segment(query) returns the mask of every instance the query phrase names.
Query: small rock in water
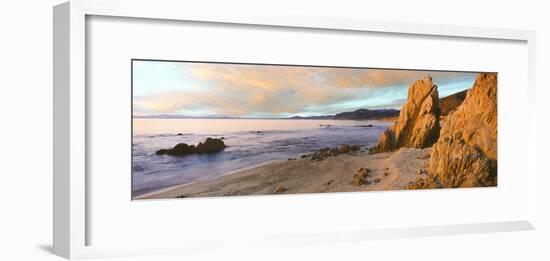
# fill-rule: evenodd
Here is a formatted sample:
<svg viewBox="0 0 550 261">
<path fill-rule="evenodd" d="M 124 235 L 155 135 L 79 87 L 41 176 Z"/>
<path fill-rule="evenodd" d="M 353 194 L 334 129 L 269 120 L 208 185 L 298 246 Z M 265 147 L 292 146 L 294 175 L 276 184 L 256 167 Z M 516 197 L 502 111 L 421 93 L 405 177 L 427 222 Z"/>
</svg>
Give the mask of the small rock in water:
<svg viewBox="0 0 550 261">
<path fill-rule="evenodd" d="M 340 146 L 333 148 L 326 147 L 317 151 L 312 154 L 311 155 L 311 160 L 320 161 L 332 156 L 337 156 L 341 154 L 345 154 L 358 151 L 360 150 L 360 146 L 358 145 L 352 145 L 344 144 Z M 302 154 L 302 158 L 309 156 L 309 155 L 304 156 Z"/>
<path fill-rule="evenodd" d="M 302 157 L 300 158 L 306 158 L 310 156 L 308 154 L 304 154 L 300 156 Z"/>
<path fill-rule="evenodd" d="M 286 188 L 282 186 L 278 186 L 274 189 L 274 193 L 281 193 L 286 191 Z"/>
<path fill-rule="evenodd" d="M 183 134 L 182 133 L 178 133 L 177 136 L 182 136 Z"/>
<path fill-rule="evenodd" d="M 184 194 L 180 194 L 175 197 L 177 198 L 185 198 L 188 196 L 182 195 Z"/>
<path fill-rule="evenodd" d="M 360 150 L 360 146 L 358 145 L 351 145 L 350 147 L 350 151 L 352 152 L 356 152 Z"/>
<path fill-rule="evenodd" d="M 204 143 L 199 143 L 196 148 L 197 153 L 210 153 L 220 151 L 224 149 L 226 147 L 224 143 L 221 139 L 217 139 L 208 137 L 205 141 Z"/>
<path fill-rule="evenodd" d="M 194 153 L 196 152 L 196 147 L 193 145 L 189 145 L 185 143 L 179 143 L 176 145 L 171 149 L 162 149 L 156 152 L 161 154 L 176 155 L 174 156 L 180 155 L 184 155 Z"/>
<path fill-rule="evenodd" d="M 330 148 L 326 147 L 326 148 L 321 149 L 313 153 L 310 160 L 321 161 L 325 159 L 329 156 L 329 152 Z"/>
<path fill-rule="evenodd" d="M 161 150 L 157 150 L 156 153 L 157 155 L 161 155 L 166 154 L 168 150 L 166 149 L 159 149 Z"/>
<path fill-rule="evenodd" d="M 156 151 L 156 155 L 161 155 L 165 154 L 175 156 L 181 156 L 196 153 L 211 153 L 221 151 L 227 147 L 222 140 L 208 137 L 203 144 L 201 141 L 197 146 L 193 145 L 189 145 L 185 143 L 179 143 L 170 149 L 161 149 Z"/>
<path fill-rule="evenodd" d="M 350 151 L 350 146 L 346 144 L 343 144 L 345 145 L 341 145 L 338 149 L 338 152 L 341 153 L 349 153 Z"/>
</svg>

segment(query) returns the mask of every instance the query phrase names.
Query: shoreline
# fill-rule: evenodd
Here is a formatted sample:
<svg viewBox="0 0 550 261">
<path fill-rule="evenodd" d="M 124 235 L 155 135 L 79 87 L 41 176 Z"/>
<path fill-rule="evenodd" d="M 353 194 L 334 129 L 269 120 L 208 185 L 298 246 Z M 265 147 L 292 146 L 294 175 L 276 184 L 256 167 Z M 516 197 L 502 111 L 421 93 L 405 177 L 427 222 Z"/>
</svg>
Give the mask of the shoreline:
<svg viewBox="0 0 550 261">
<path fill-rule="evenodd" d="M 281 160 L 271 160 L 265 162 L 246 167 L 239 169 L 233 170 L 223 174 L 215 178 L 209 180 L 201 181 L 195 181 L 187 183 L 175 185 L 170 186 L 151 191 L 132 197 L 132 200 L 136 200 L 143 199 L 165 192 L 180 188 L 185 186 L 202 183 L 205 182 L 213 181 L 226 176 L 237 174 L 241 172 L 249 170 L 267 165 L 272 163 L 281 162 L 285 162 Z"/>
<path fill-rule="evenodd" d="M 182 184 L 147 193 L 132 198 L 132 200 L 174 198 L 203 197 L 230 196 L 315 193 L 393 190 L 402 190 L 417 179 L 426 177 L 425 171 L 429 156 L 430 148 L 421 149 L 402 148 L 396 151 L 376 154 L 370 154 L 366 152 L 343 154 L 332 156 L 320 161 L 312 160 L 311 157 L 265 162 L 261 164 L 230 172 L 211 180 Z M 354 176 L 360 168 L 368 168 L 369 172 L 364 185 L 358 186 L 351 184 Z"/>
</svg>

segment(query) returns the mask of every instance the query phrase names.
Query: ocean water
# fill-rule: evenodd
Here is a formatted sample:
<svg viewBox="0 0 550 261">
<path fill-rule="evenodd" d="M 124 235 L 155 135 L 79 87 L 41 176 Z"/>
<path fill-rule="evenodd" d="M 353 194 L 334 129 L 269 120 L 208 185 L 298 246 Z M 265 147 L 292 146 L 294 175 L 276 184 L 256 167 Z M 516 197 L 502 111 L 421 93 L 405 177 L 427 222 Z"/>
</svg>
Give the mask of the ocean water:
<svg viewBox="0 0 550 261">
<path fill-rule="evenodd" d="M 238 119 L 148 119 L 134 118 L 133 123 L 132 166 L 132 188 L 134 196 L 177 185 L 208 180 L 239 170 L 273 161 L 284 160 L 293 157 L 299 157 L 303 154 L 310 153 L 323 147 L 334 147 L 344 144 L 357 144 L 363 148 L 373 146 L 378 140 L 379 135 L 390 126 L 391 122 L 377 121 L 327 120 Z M 219 138 L 224 137 L 224 142 L 228 147 L 223 151 L 218 153 L 180 156 L 156 155 L 156 151 L 163 148 L 170 148 L 178 143 L 197 144 L 208 137 Z M 370 123 L 374 127 L 364 127 Z"/>
</svg>

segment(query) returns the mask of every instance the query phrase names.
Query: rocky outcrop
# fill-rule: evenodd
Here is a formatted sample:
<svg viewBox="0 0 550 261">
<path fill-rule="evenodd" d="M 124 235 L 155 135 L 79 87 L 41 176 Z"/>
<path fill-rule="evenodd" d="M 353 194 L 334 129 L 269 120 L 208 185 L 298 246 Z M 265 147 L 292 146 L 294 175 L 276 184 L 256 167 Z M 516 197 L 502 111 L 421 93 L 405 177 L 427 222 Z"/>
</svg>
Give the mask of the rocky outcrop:
<svg viewBox="0 0 550 261">
<path fill-rule="evenodd" d="M 329 157 L 333 156 L 337 156 L 341 154 L 353 153 L 359 151 L 361 146 L 357 145 L 351 145 L 345 144 L 338 147 L 332 148 L 327 147 L 314 152 L 311 156 L 311 160 L 316 161 L 320 161 L 324 160 Z M 302 158 L 304 158 L 304 155 L 302 155 Z"/>
<path fill-rule="evenodd" d="M 364 184 L 369 174 L 369 169 L 367 168 L 360 168 L 357 173 L 353 176 L 353 180 L 351 182 L 352 185 L 356 186 L 360 186 Z"/>
<path fill-rule="evenodd" d="M 185 143 L 180 143 L 176 145 L 170 149 L 161 149 L 155 152 L 157 155 L 161 155 L 165 154 L 175 156 L 181 156 L 191 154 L 196 154 L 211 153 L 220 151 L 225 149 L 226 147 L 222 139 L 211 138 L 209 136 L 204 142 L 200 142 L 197 146 L 193 145 L 189 145 Z"/>
<path fill-rule="evenodd" d="M 278 185 L 280 186 L 275 187 L 273 191 L 275 193 L 282 193 L 286 191 L 287 189 L 285 187 Z"/>
<path fill-rule="evenodd" d="M 493 73 L 481 73 L 477 78 L 473 87 L 469 90 L 463 103 L 449 116 L 442 128 L 438 142 L 433 146 L 430 159 L 428 173 L 442 187 L 467 187 L 496 186 L 497 182 L 497 75 Z"/>
<path fill-rule="evenodd" d="M 369 151 L 372 153 L 392 151 L 402 147 L 419 148 L 423 148 L 428 147 L 435 143 L 439 137 L 440 126 L 439 121 L 440 112 L 437 86 L 433 84 L 432 78 L 428 76 L 420 80 L 416 81 L 409 87 L 407 101 L 400 111 L 399 118 L 392 127 L 391 129 L 385 131 L 381 136 L 378 144 Z"/>
<path fill-rule="evenodd" d="M 222 150 L 226 147 L 222 139 L 211 138 L 207 138 L 204 143 L 202 142 L 199 143 L 196 148 L 196 153 L 208 153 L 217 152 Z"/>
</svg>

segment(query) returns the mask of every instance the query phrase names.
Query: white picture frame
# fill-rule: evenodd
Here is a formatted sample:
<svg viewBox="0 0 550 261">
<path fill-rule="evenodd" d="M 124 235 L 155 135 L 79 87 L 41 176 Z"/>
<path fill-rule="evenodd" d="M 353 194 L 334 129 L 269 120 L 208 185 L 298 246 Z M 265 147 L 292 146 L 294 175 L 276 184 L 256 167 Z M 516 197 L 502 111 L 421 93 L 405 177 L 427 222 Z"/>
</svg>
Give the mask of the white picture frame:
<svg viewBox="0 0 550 261">
<path fill-rule="evenodd" d="M 76 258 L 161 253 L 176 251 L 192 251 L 198 249 L 210 249 L 201 241 L 194 242 L 190 241 L 174 246 L 142 246 L 138 248 L 128 245 L 106 247 L 87 244 L 87 220 L 90 216 L 87 208 L 90 199 L 86 189 L 87 175 L 86 177 L 87 133 L 86 120 L 88 116 L 86 109 L 87 96 L 86 85 L 86 16 L 128 17 L 146 19 L 159 19 L 221 24 L 237 24 L 245 26 L 267 26 L 303 29 L 313 29 L 404 34 L 415 36 L 439 36 L 463 38 L 506 40 L 524 42 L 527 47 L 527 88 L 529 103 L 529 115 L 535 115 L 534 97 L 535 83 L 535 32 L 526 30 L 502 29 L 373 21 L 326 17 L 308 17 L 285 15 L 268 16 L 257 14 L 237 14 L 213 15 L 207 10 L 197 9 L 185 2 L 165 0 L 154 1 L 127 1 L 117 0 L 106 2 L 97 2 L 85 0 L 74 0 L 54 7 L 54 205 L 54 252 L 58 255 L 69 259 Z M 220 243 L 225 247 L 240 244 L 244 242 L 259 246 L 278 244 L 285 245 L 308 243 L 389 238 L 397 238 L 523 230 L 535 229 L 535 203 L 536 185 L 535 156 L 530 156 L 527 163 L 528 191 L 528 204 L 529 213 L 525 213 L 526 219 L 467 224 L 441 225 L 364 230 L 358 231 L 324 232 L 305 234 L 291 234 L 257 240 L 233 238 L 220 238 Z M 530 116 L 527 125 L 528 130 L 527 141 L 529 155 L 536 155 L 535 124 L 534 116 Z"/>
</svg>

